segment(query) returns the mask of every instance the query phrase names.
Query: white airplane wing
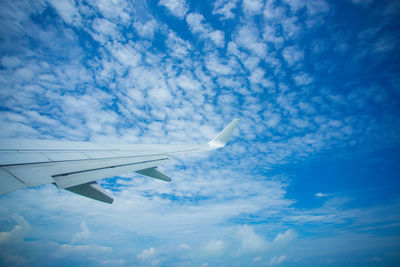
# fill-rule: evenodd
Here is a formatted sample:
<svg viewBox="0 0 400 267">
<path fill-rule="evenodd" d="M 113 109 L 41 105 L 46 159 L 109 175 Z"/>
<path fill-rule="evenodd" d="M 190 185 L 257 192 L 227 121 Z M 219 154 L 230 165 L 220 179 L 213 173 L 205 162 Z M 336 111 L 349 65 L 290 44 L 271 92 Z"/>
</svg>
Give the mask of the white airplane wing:
<svg viewBox="0 0 400 267">
<path fill-rule="evenodd" d="M 113 198 L 96 181 L 101 179 L 134 171 L 140 174 L 165 181 L 172 181 L 169 177 L 157 170 L 157 166 L 170 161 L 171 157 L 176 154 L 209 151 L 225 146 L 240 119 L 235 119 L 228 125 L 213 139 L 209 143 L 200 145 L 156 145 L 134 144 L 102 144 L 86 142 L 10 139 L 0 139 L 0 195 L 27 187 L 33 187 L 51 183 L 56 184 L 58 188 L 65 189 L 84 196 L 108 203 L 113 203 Z"/>
</svg>

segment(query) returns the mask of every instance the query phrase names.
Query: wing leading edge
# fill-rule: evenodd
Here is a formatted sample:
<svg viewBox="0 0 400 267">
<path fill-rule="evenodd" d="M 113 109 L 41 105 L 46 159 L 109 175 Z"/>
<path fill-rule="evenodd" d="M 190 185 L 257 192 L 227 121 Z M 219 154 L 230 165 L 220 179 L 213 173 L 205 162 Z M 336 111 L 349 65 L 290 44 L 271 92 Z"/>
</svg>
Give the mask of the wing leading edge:
<svg viewBox="0 0 400 267">
<path fill-rule="evenodd" d="M 0 195 L 27 187 L 32 187 L 52 183 L 58 187 L 90 198 L 112 204 L 113 199 L 96 181 L 105 178 L 132 172 L 170 182 L 171 178 L 159 171 L 156 166 L 169 162 L 172 156 L 176 154 L 201 152 L 208 151 L 224 147 L 230 138 L 240 119 L 235 119 L 229 124 L 214 138 L 206 144 L 194 145 L 155 145 L 133 144 L 98 144 L 86 142 L 53 141 L 41 140 L 0 139 Z"/>
</svg>

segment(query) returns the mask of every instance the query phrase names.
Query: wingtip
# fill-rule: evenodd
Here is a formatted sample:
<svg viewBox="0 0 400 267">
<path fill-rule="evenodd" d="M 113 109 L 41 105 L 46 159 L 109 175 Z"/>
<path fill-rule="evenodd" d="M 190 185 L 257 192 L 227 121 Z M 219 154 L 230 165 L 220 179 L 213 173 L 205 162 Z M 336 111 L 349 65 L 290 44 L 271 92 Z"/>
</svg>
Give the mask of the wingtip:
<svg viewBox="0 0 400 267">
<path fill-rule="evenodd" d="M 240 120 L 239 118 L 235 119 L 226 126 L 215 138 L 211 140 L 208 144 L 213 147 L 220 148 L 225 146 L 229 140 L 233 132 Z"/>
</svg>

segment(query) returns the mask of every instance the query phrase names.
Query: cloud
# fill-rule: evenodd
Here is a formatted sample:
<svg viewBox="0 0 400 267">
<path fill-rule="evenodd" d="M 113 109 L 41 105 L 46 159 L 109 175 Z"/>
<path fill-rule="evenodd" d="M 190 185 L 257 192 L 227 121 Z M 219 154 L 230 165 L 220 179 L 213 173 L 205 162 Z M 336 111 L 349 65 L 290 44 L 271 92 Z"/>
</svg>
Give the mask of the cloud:
<svg viewBox="0 0 400 267">
<path fill-rule="evenodd" d="M 1 58 L 1 64 L 6 67 L 6 68 L 11 69 L 15 68 L 21 65 L 22 62 L 21 61 L 18 57 L 12 56 L 5 56 Z"/>
<path fill-rule="evenodd" d="M 245 225 L 238 228 L 237 235 L 241 243 L 241 251 L 245 252 L 249 252 L 253 253 L 260 252 L 266 249 L 267 245 L 266 241 L 261 237 L 254 232 L 253 228 L 249 226 Z"/>
<path fill-rule="evenodd" d="M 291 65 L 291 66 L 300 61 L 303 60 L 304 56 L 304 52 L 298 48 L 294 47 L 295 46 L 291 46 L 289 47 L 285 47 L 283 50 L 283 54 L 282 52 L 283 57 L 288 64 Z"/>
<path fill-rule="evenodd" d="M 153 247 L 148 248 L 150 249 L 144 249 L 141 253 L 137 255 L 138 258 L 142 260 L 147 260 L 154 257 L 156 253 L 155 252 L 155 251 Z"/>
<path fill-rule="evenodd" d="M 153 39 L 154 37 L 155 32 L 157 31 L 159 26 L 156 20 L 152 19 L 144 23 L 139 22 L 135 22 L 134 25 L 135 28 L 139 35 L 142 37 L 150 39 Z"/>
<path fill-rule="evenodd" d="M 186 20 L 190 28 L 193 33 L 198 33 L 204 39 L 208 39 L 212 41 L 216 46 L 223 47 L 225 43 L 225 37 L 223 32 L 218 30 L 214 30 L 209 23 L 204 23 L 203 21 L 205 20 L 203 15 L 198 13 L 191 13 L 187 15 Z"/>
<path fill-rule="evenodd" d="M 170 55 L 174 57 L 178 58 L 182 60 L 187 59 L 193 48 L 191 44 L 178 36 L 174 32 L 170 32 L 168 35 L 168 40 L 167 38 L 166 45 L 168 46 Z"/>
<path fill-rule="evenodd" d="M 136 14 L 130 9 L 132 8 L 127 1 L 121 0 L 107 1 L 109 0 L 98 0 L 94 1 L 90 1 L 90 4 L 94 6 L 100 13 L 103 17 L 116 23 L 120 23 L 129 25 L 132 18 L 132 14 Z M 137 1 L 133 7 L 134 9 L 139 11 L 146 4 L 142 1 Z M 85 8 L 80 8 L 89 12 L 90 14 L 94 10 L 88 10 Z"/>
<path fill-rule="evenodd" d="M 284 0 L 284 2 L 290 6 L 292 12 L 295 13 L 301 9 L 305 6 L 305 2 L 307 1 L 297 0 Z"/>
<path fill-rule="evenodd" d="M 237 6 L 238 0 L 218 0 L 213 3 L 213 9 L 212 13 L 215 14 L 221 15 L 222 17 L 222 19 L 232 19 L 236 16 L 235 15 L 233 11 Z"/>
<path fill-rule="evenodd" d="M 71 244 L 74 244 L 83 240 L 86 240 L 90 238 L 90 235 L 91 233 L 87 226 L 85 221 L 82 221 L 81 226 L 80 224 L 81 231 L 74 235 L 74 237 L 72 239 Z"/>
<path fill-rule="evenodd" d="M 318 198 L 321 198 L 330 196 L 330 194 L 325 194 L 321 192 L 317 193 L 314 195 L 314 196 Z"/>
<path fill-rule="evenodd" d="M 161 5 L 165 7 L 175 16 L 181 19 L 183 19 L 188 10 L 188 8 L 185 0 L 160 0 L 158 4 L 159 5 Z"/>
<path fill-rule="evenodd" d="M 274 239 L 273 242 L 274 247 L 284 247 L 288 245 L 290 243 L 297 239 L 298 235 L 296 231 L 293 229 L 289 229 L 282 233 L 278 233 Z"/>
<path fill-rule="evenodd" d="M 16 224 L 12 230 L 8 232 L 0 232 L 0 244 L 4 244 L 17 242 L 21 242 L 25 236 L 31 229 L 30 225 L 23 217 L 16 213 L 15 213 L 11 215 L 11 217 L 14 221 Z"/>
<path fill-rule="evenodd" d="M 156 259 L 156 252 L 154 248 L 152 247 L 148 248 L 150 249 L 144 249 L 141 253 L 137 255 L 137 258 L 143 262 L 147 262 L 145 263 L 149 265 L 147 266 L 154 266 L 158 265 L 159 261 L 160 260 Z"/>
<path fill-rule="evenodd" d="M 224 242 L 220 240 L 210 240 L 204 248 L 207 253 L 214 254 L 221 254 L 224 250 L 226 246 Z"/>
<path fill-rule="evenodd" d="M 245 13 L 250 14 L 258 14 L 262 12 L 263 6 L 263 2 L 260 0 L 244 0 L 242 6 L 243 4 L 243 9 Z"/>
<path fill-rule="evenodd" d="M 268 49 L 267 45 L 260 40 L 258 36 L 258 30 L 252 27 L 253 26 L 249 26 L 245 25 L 247 26 L 240 27 L 234 39 L 237 45 L 246 49 L 253 54 L 261 58 L 265 58 Z"/>
<path fill-rule="evenodd" d="M 79 11 L 76 6 L 74 1 L 70 0 L 63 1 L 49 0 L 49 2 L 57 11 L 60 16 L 67 24 L 71 24 L 77 26 L 81 25 L 81 17 Z"/>
<path fill-rule="evenodd" d="M 279 256 L 275 256 L 270 259 L 269 264 L 270 265 L 279 265 L 285 261 L 287 260 L 287 256 L 285 255 L 281 255 Z"/>
<path fill-rule="evenodd" d="M 116 25 L 107 19 L 97 18 L 93 21 L 93 28 L 96 32 L 97 33 L 92 33 L 93 38 L 103 44 L 104 44 L 111 39 L 113 40 L 115 39 L 119 39 L 120 35 Z"/>
<path fill-rule="evenodd" d="M 309 74 L 305 73 L 301 73 L 294 75 L 294 79 L 296 84 L 300 86 L 302 85 L 306 85 L 310 84 L 313 80 L 313 79 Z"/>
</svg>

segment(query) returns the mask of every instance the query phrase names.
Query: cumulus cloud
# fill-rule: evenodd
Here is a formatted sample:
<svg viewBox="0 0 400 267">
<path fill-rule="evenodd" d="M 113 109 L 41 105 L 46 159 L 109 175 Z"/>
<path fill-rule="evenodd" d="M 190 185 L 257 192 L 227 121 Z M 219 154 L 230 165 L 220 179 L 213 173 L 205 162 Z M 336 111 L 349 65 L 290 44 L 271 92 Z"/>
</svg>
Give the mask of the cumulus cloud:
<svg viewBox="0 0 400 267">
<path fill-rule="evenodd" d="M 79 11 L 76 6 L 74 1 L 73 0 L 59 1 L 54 0 L 50 0 L 51 5 L 56 9 L 58 13 L 61 17 L 66 23 L 76 25 L 80 25 L 81 23 L 81 17 Z"/>
<path fill-rule="evenodd" d="M 74 237 L 72 239 L 71 244 L 74 244 L 83 240 L 85 240 L 89 239 L 91 233 L 87 226 L 85 221 L 82 221 L 81 226 L 80 224 L 81 231 L 74 235 Z"/>
<path fill-rule="evenodd" d="M 252 14 L 258 14 L 262 12 L 263 6 L 263 2 L 260 0 L 244 0 L 242 6 L 243 4 L 243 9 L 245 13 Z"/>
<path fill-rule="evenodd" d="M 158 4 L 163 6 L 167 8 L 173 15 L 181 19 L 183 19 L 188 10 L 188 7 L 185 0 L 160 0 Z"/>
<path fill-rule="evenodd" d="M 313 80 L 311 76 L 309 74 L 305 73 L 300 73 L 295 75 L 294 74 L 294 79 L 296 84 L 299 85 L 306 85 L 310 84 Z"/>
<path fill-rule="evenodd" d="M 304 52 L 298 48 L 297 48 L 293 46 L 289 46 L 291 47 L 286 47 L 283 49 L 283 53 L 282 53 L 285 60 L 289 65 L 292 65 L 299 62 L 300 61 L 304 58 Z"/>
<path fill-rule="evenodd" d="M 96 32 L 91 34 L 96 41 L 102 42 L 100 43 L 104 44 L 109 40 L 119 39 L 120 35 L 116 25 L 107 19 L 97 18 L 93 21 L 93 28 Z"/>
<path fill-rule="evenodd" d="M 268 48 L 266 44 L 261 41 L 258 35 L 258 30 L 250 26 L 242 26 L 244 27 L 240 27 L 237 33 L 235 40 L 238 45 L 246 49 L 256 56 L 263 58 L 266 56 Z"/>
<path fill-rule="evenodd" d="M 226 246 L 224 242 L 220 240 L 211 240 L 206 244 L 205 248 L 204 248 L 207 253 L 214 254 L 219 254 L 223 252 Z"/>
<path fill-rule="evenodd" d="M 1 58 L 1 64 L 7 68 L 11 69 L 16 67 L 20 66 L 22 62 L 21 61 L 18 57 L 12 56 L 5 56 Z"/>
<path fill-rule="evenodd" d="M 287 260 L 287 256 L 285 255 L 281 255 L 279 256 L 275 256 L 270 259 L 269 264 L 269 265 L 273 266 L 271 265 L 279 265 L 285 261 Z"/>
<path fill-rule="evenodd" d="M 294 229 L 289 229 L 282 233 L 278 233 L 274 239 L 273 241 L 273 245 L 275 246 L 282 247 L 286 246 L 290 243 L 297 239 L 298 234 L 297 233 Z"/>
<path fill-rule="evenodd" d="M 224 46 L 225 42 L 225 37 L 223 32 L 219 30 L 214 30 L 209 23 L 203 22 L 205 20 L 203 15 L 198 13 L 191 13 L 187 15 L 186 20 L 190 28 L 193 33 L 199 33 L 202 38 L 211 40 L 216 45 L 220 47 Z"/>
<path fill-rule="evenodd" d="M 18 214 L 15 213 L 11 215 L 11 217 L 14 221 L 16 224 L 11 231 L 7 232 L 0 232 L 0 244 L 4 244 L 16 242 L 21 242 L 25 236 L 30 230 L 31 229 L 30 225 L 23 217 Z"/>
<path fill-rule="evenodd" d="M 156 259 L 156 252 L 154 248 L 152 247 L 148 248 L 150 249 L 143 249 L 141 253 L 137 255 L 137 258 L 143 262 L 144 262 L 149 266 L 154 266 L 158 265 L 159 261 L 160 260 Z"/>
<path fill-rule="evenodd" d="M 135 22 L 134 25 L 135 28 L 138 33 L 141 37 L 152 39 L 154 38 L 154 35 L 157 30 L 159 26 L 156 20 L 153 19 L 143 23 L 141 22 Z"/>
<path fill-rule="evenodd" d="M 217 14 L 222 16 L 223 19 L 232 19 L 235 17 L 234 10 L 237 6 L 238 0 L 218 0 L 214 2 L 213 7 L 213 14 Z"/>
<path fill-rule="evenodd" d="M 251 252 L 253 253 L 262 251 L 266 249 L 267 245 L 266 241 L 264 239 L 254 232 L 254 229 L 249 226 L 245 225 L 238 228 L 237 235 L 241 243 L 241 251 L 246 252 Z"/>
</svg>

